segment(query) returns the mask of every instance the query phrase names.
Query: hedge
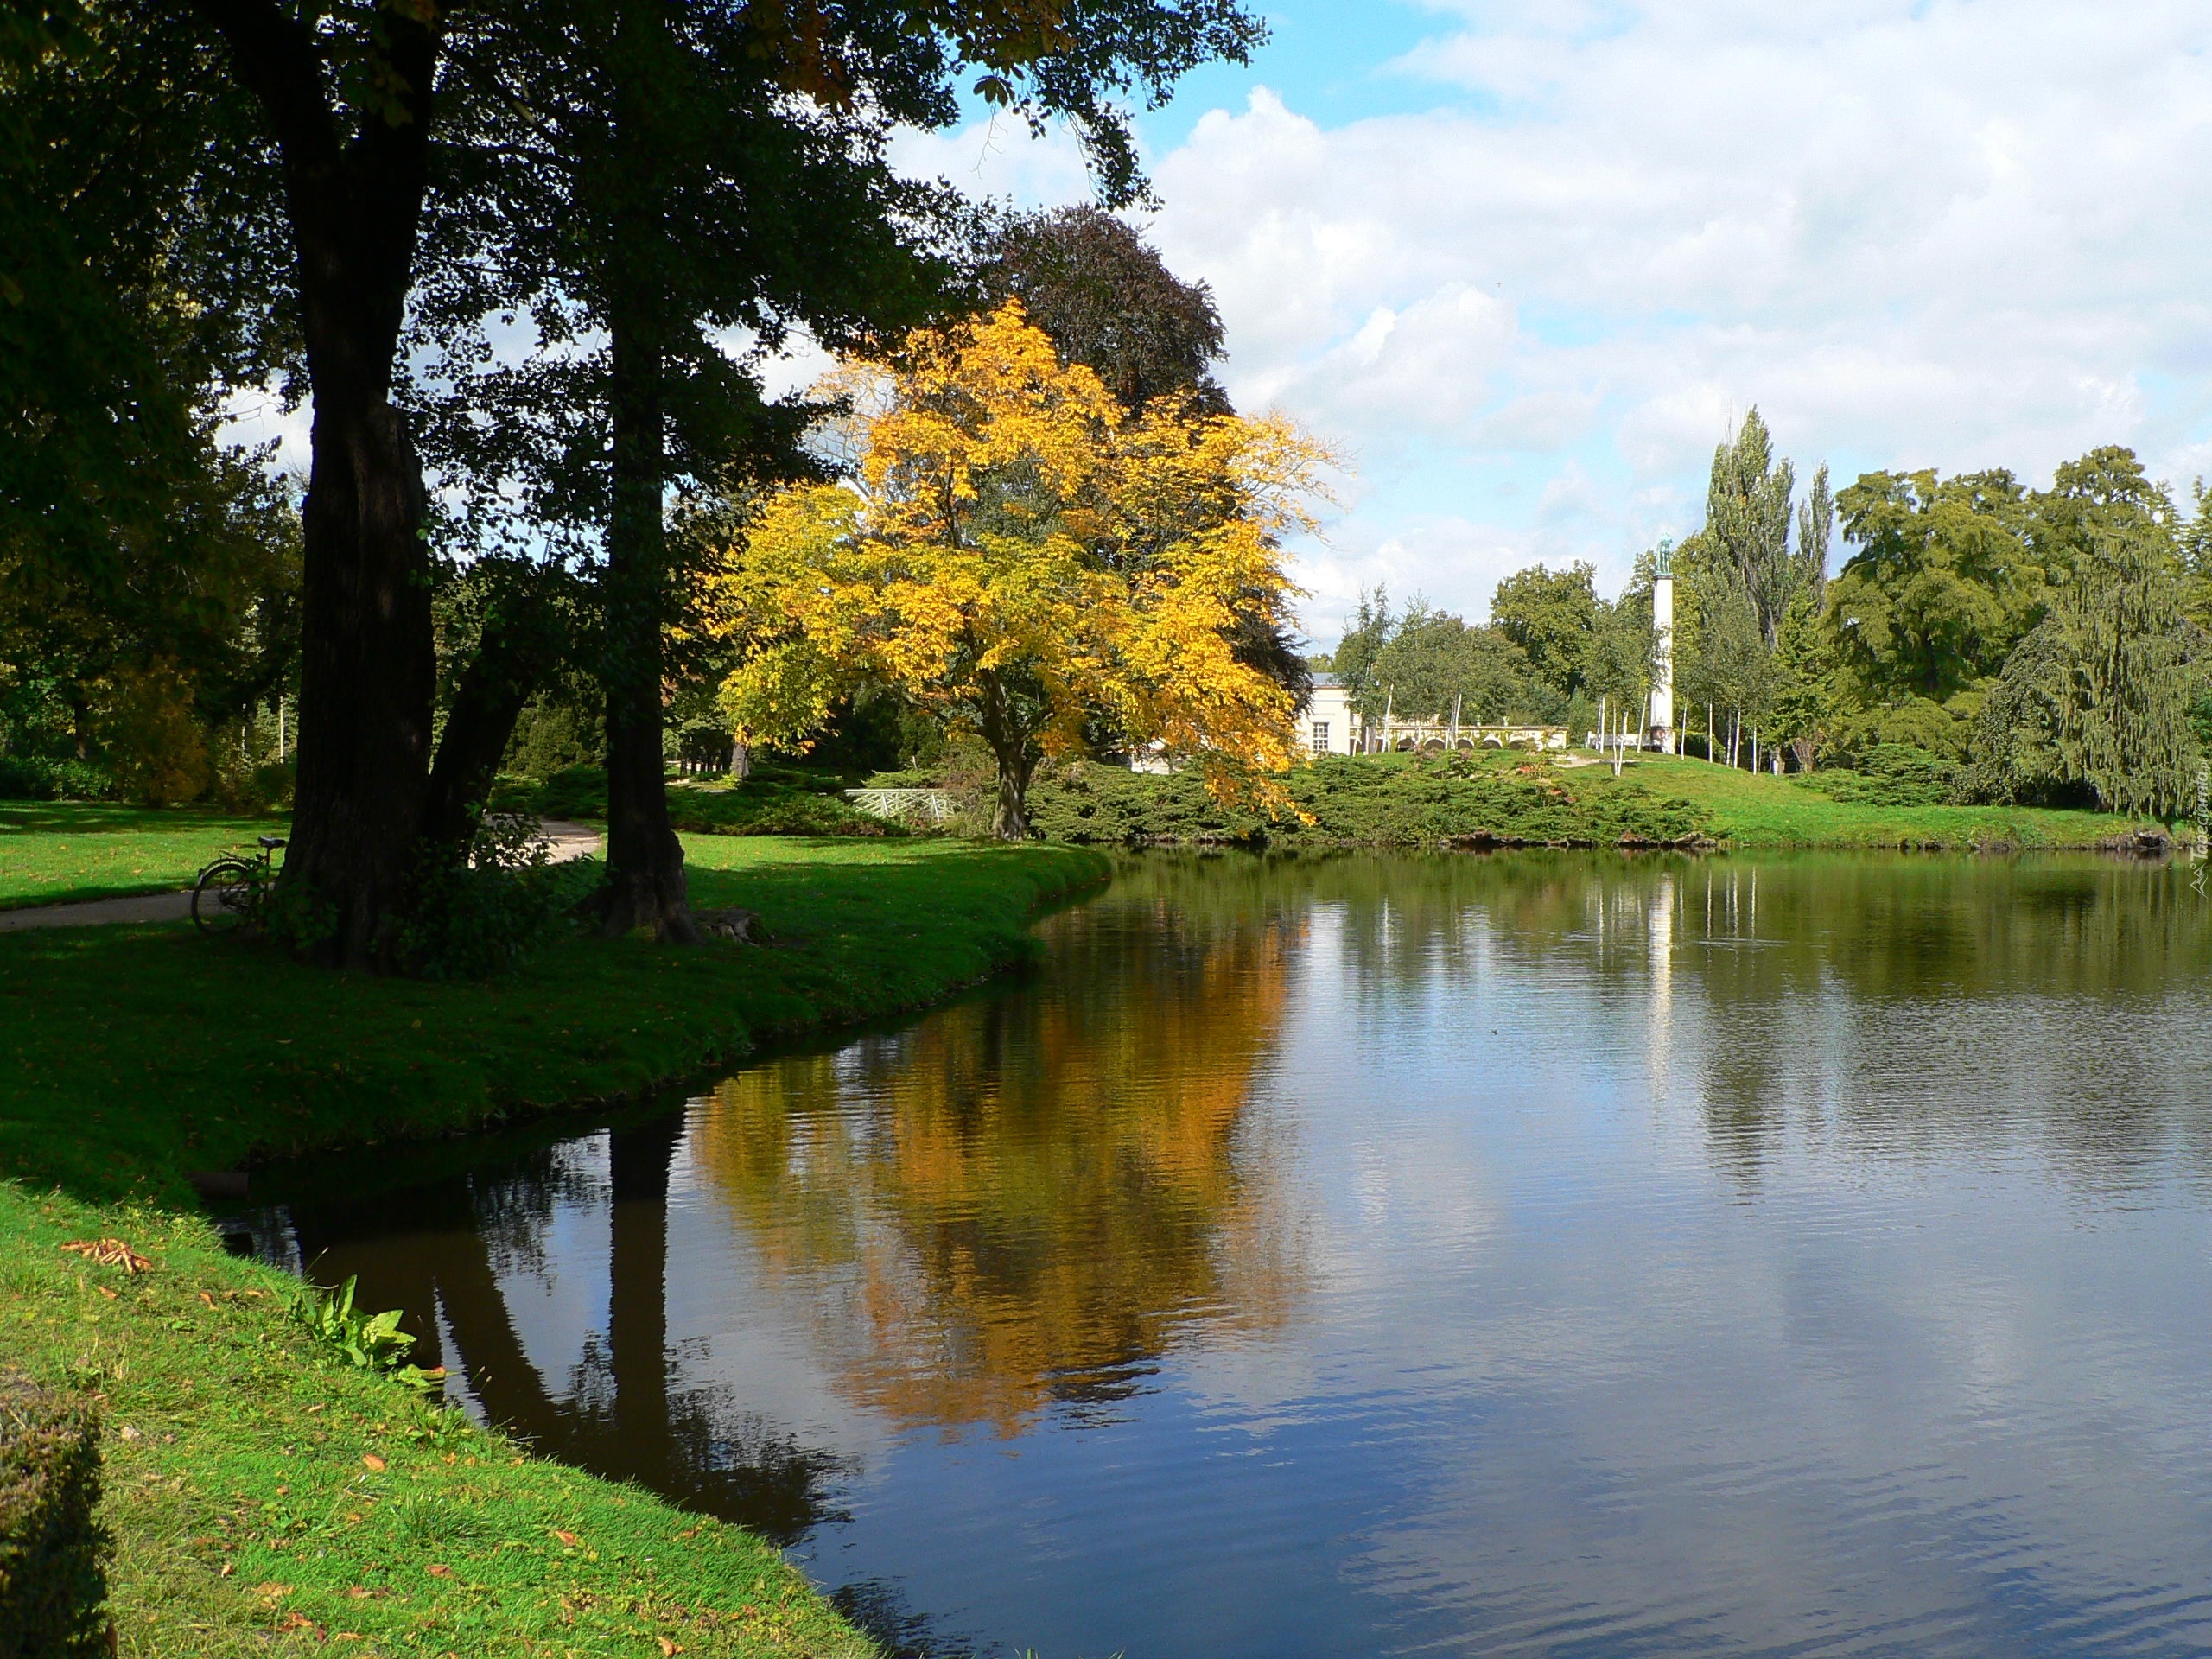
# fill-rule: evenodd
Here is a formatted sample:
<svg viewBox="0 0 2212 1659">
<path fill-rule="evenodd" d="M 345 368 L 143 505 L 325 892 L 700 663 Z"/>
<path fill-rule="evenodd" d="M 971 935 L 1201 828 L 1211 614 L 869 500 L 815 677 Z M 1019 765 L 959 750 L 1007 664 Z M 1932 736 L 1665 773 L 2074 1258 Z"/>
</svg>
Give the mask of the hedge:
<svg viewBox="0 0 2212 1659">
<path fill-rule="evenodd" d="M 100 1481 L 98 1413 L 88 1402 L 39 1388 L 17 1374 L 0 1375 L 0 1659 L 67 1659 L 109 1653 L 103 1553 L 108 1540 L 94 1517 Z"/>
</svg>

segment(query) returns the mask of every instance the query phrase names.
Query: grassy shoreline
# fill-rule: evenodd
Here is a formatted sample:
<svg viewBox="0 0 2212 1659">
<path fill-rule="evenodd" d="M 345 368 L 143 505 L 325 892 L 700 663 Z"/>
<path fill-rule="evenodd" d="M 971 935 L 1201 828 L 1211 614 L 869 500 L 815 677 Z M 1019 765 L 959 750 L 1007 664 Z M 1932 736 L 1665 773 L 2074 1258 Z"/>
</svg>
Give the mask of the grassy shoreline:
<svg viewBox="0 0 2212 1659">
<path fill-rule="evenodd" d="M 687 837 L 696 901 L 756 909 L 779 943 L 671 952 L 634 940 L 568 939 L 512 979 L 483 986 L 371 980 L 304 969 L 273 954 L 200 940 L 186 925 L 42 931 L 0 937 L 0 1325 L 9 1360 L 43 1382 L 96 1389 L 108 1412 L 106 1520 L 118 1535 L 111 1599 L 124 1653 L 167 1656 L 325 1651 L 326 1639 L 354 1654 L 864 1655 L 870 1649 L 766 1544 L 643 1493 L 542 1460 L 421 1403 L 399 1382 L 347 1367 L 286 1318 L 282 1274 L 229 1257 L 193 1206 L 186 1172 L 346 1145 L 375 1159 L 387 1144 L 643 1094 L 785 1036 L 891 1015 L 939 1000 L 1027 956 L 1033 917 L 1105 877 L 1106 855 L 1073 848 L 988 849 L 940 841 L 800 841 Z M 136 1278 L 61 1253 L 65 1241 L 121 1236 L 156 1266 Z"/>
</svg>

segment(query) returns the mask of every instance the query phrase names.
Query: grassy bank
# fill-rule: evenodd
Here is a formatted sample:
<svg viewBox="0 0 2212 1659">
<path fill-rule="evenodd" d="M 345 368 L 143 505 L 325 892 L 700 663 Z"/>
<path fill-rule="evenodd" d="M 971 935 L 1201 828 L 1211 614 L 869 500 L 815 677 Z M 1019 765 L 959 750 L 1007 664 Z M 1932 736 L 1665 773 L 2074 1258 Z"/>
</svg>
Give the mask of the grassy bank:
<svg viewBox="0 0 2212 1659">
<path fill-rule="evenodd" d="M 1680 757 L 1646 756 L 1629 766 L 1617 783 L 1608 767 L 1586 767 L 1567 775 L 1577 794 L 1597 799 L 1628 783 L 1688 804 L 1706 836 L 1738 848 L 1897 849 L 1902 848 L 2053 849 L 2093 848 L 2130 830 L 2133 822 L 2111 814 L 2022 807 L 1938 804 L 1886 805 L 1833 798 L 1825 785 L 1848 789 L 1852 775 L 1820 773 L 1777 778 Z"/>
<path fill-rule="evenodd" d="M 284 818 L 234 815 L 217 809 L 149 809 L 101 804 L 0 801 L 0 909 L 178 890 L 190 885 L 199 869 L 221 851 L 251 846 L 257 836 L 284 834 Z"/>
<path fill-rule="evenodd" d="M 1195 772 L 1160 777 L 1091 765 L 1041 781 L 1033 792 L 1033 823 L 1047 839 L 1077 843 L 1230 842 L 1292 848 L 1517 845 L 1724 844 L 1742 848 L 2091 848 L 2129 830 L 2128 820 L 2094 812 L 1936 804 L 1890 805 L 1832 797 L 1827 788 L 1848 789 L 1848 779 L 1763 776 L 1692 760 L 1648 755 L 1630 763 L 1618 778 L 1606 765 L 1560 767 L 1547 758 L 1495 753 L 1445 760 L 1402 756 L 1323 759 L 1288 773 L 1285 785 L 1299 817 L 1213 801 Z"/>
<path fill-rule="evenodd" d="M 523 973 L 491 983 L 436 984 L 337 975 L 300 967 L 272 951 L 202 940 L 187 925 L 34 931 L 0 938 L 0 1173 L 99 1199 L 188 1203 L 185 1171 L 233 1168 L 258 1157 L 465 1129 L 508 1116 L 639 1091 L 741 1052 L 766 1036 L 919 1007 L 1008 963 L 1027 948 L 1027 923 L 1037 909 L 1105 874 L 1102 855 L 1066 848 L 997 849 L 938 840 L 836 840 L 687 837 L 695 903 L 756 910 L 778 942 L 767 950 L 715 943 L 690 951 L 576 936 L 547 950 Z"/>
<path fill-rule="evenodd" d="M 476 1432 L 460 1413 L 431 1409 L 392 1379 L 351 1367 L 287 1316 L 283 1275 L 229 1257 L 199 1220 L 29 1194 L 0 1182 L 0 1353 L 41 1380 L 98 1392 L 105 1414 L 104 1520 L 116 1537 L 109 1580 L 121 1652 L 143 1659 L 246 1655 L 479 1656 L 863 1656 L 871 1650 L 771 1548 L 740 1530 L 679 1511 L 646 1493 L 523 1456 L 504 1439 Z M 66 1242 L 118 1235 L 153 1265 L 135 1277 L 63 1252 Z"/>
<path fill-rule="evenodd" d="M 43 1382 L 97 1390 L 108 1409 L 106 1521 L 118 1536 L 111 1600 L 125 1654 L 860 1655 L 868 1646 L 760 1541 L 626 1488 L 542 1460 L 421 1403 L 403 1384 L 346 1366 L 285 1316 L 283 1276 L 228 1257 L 192 1206 L 185 1173 L 313 1147 L 359 1145 L 364 1160 L 408 1156 L 385 1142 L 651 1089 L 788 1032 L 893 1014 L 937 999 L 1025 955 L 1033 914 L 1106 874 L 1104 855 L 1069 848 L 994 849 L 940 841 L 810 841 L 706 836 L 687 842 L 696 902 L 757 910 L 778 941 L 766 949 L 715 943 L 684 952 L 575 935 L 506 982 L 442 985 L 365 979 L 302 969 L 271 952 L 200 939 L 187 925 L 44 931 L 0 937 L 0 1353 Z M 61 1252 L 64 1242 L 120 1236 L 155 1266 L 136 1278 Z"/>
</svg>

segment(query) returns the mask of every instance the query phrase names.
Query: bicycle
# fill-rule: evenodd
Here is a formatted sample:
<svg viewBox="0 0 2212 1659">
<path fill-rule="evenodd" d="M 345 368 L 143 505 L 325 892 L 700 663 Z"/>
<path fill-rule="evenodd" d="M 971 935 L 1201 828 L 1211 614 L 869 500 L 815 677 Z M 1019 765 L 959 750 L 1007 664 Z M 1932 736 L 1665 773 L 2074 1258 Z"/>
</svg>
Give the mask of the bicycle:
<svg viewBox="0 0 2212 1659">
<path fill-rule="evenodd" d="M 283 837 L 258 836 L 259 856 L 234 854 L 224 855 L 200 871 L 192 891 L 191 914 L 196 928 L 203 934 L 250 933 L 259 929 L 270 884 L 274 878 L 273 854 L 288 845 Z"/>
</svg>

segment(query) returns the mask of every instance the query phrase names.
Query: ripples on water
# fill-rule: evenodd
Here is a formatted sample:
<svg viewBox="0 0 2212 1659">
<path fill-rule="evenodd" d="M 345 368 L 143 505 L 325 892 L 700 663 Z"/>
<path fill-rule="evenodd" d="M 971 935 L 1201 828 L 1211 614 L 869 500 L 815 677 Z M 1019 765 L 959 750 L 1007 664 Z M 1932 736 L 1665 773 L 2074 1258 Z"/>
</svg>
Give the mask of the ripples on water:
<svg viewBox="0 0 2212 1659">
<path fill-rule="evenodd" d="M 508 1141 L 406 1192 L 339 1200 L 300 1171 L 288 1224 L 324 1278 L 359 1271 L 370 1306 L 405 1305 L 481 1413 L 524 1427 L 550 1450 L 769 1532 L 868 1625 L 905 1651 L 1272 1659 L 1417 1651 L 1488 1656 L 2195 1654 L 2212 1651 L 2212 1438 L 2207 1429 L 2211 911 L 2179 870 L 2102 861 L 1818 857 L 1707 861 L 1544 854 L 1489 859 L 1150 859 L 1092 905 L 1051 920 L 1037 976 L 895 1032 L 738 1071 L 673 1114 L 537 1146 Z"/>
</svg>

